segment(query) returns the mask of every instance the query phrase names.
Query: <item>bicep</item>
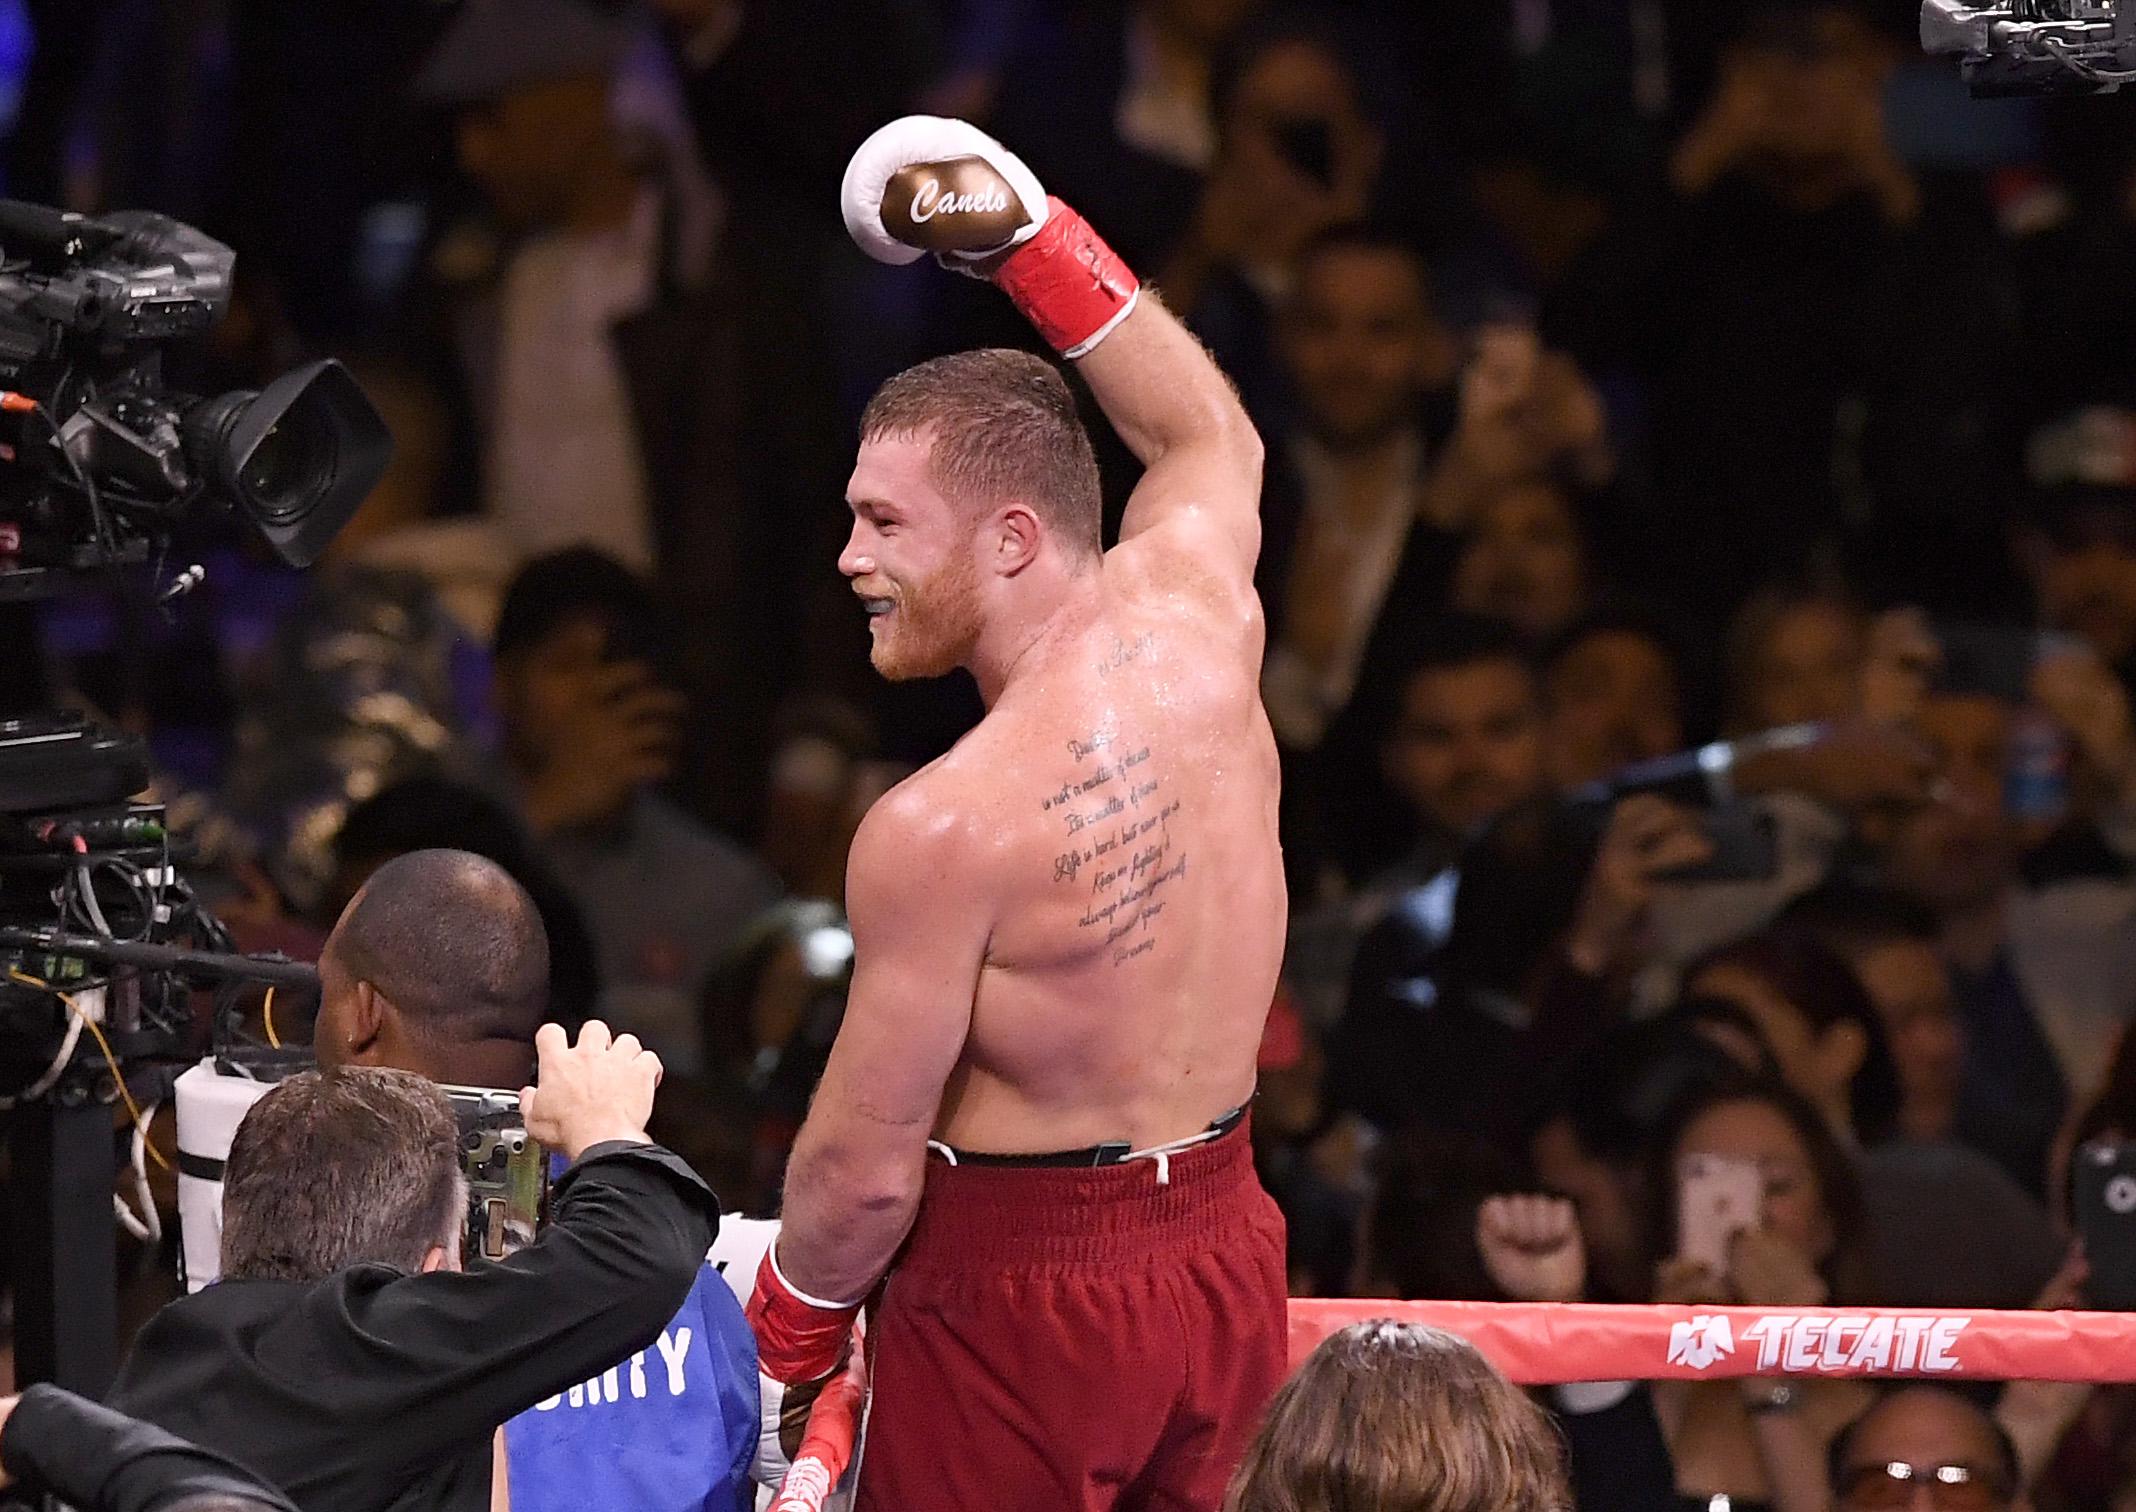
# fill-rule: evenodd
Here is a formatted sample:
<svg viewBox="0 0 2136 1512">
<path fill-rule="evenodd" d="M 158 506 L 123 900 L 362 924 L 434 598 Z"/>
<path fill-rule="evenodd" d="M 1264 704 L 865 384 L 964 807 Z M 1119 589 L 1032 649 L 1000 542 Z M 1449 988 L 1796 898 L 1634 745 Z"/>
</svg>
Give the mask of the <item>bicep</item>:
<svg viewBox="0 0 2136 1512">
<path fill-rule="evenodd" d="M 849 1136 L 869 1143 L 923 1144 L 935 1121 L 944 1087 L 964 1048 L 986 942 L 989 922 L 971 902 L 972 880 L 923 837 L 902 838 L 864 825 L 849 871 L 848 908 L 855 949 L 855 967 L 839 1032 L 808 1120 L 816 1142 L 839 1145 Z"/>
<path fill-rule="evenodd" d="M 959 951 L 928 959 L 913 942 L 869 954 L 860 946 L 843 1020 L 811 1109 L 810 1124 L 818 1142 L 840 1144 L 847 1135 L 871 1139 L 900 1136 L 922 1143 L 932 1127 L 946 1082 L 962 1050 L 971 1020 L 971 1001 L 977 978 L 977 956 Z"/>
</svg>

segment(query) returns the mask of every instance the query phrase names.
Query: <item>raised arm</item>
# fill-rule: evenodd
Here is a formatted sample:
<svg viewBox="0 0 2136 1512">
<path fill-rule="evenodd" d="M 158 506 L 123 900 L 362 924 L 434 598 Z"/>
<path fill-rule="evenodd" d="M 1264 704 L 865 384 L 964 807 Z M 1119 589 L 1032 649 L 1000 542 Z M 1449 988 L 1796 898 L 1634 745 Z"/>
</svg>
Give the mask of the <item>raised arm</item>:
<svg viewBox="0 0 2136 1512">
<path fill-rule="evenodd" d="M 1147 469 L 1128 506 L 1121 539 L 1149 552 L 1173 545 L 1194 557 L 1193 574 L 1248 587 L 1259 548 L 1260 442 L 1231 385 L 1200 345 L 1071 207 L 1048 197 L 1025 163 L 967 122 L 908 116 L 879 129 L 856 153 L 841 188 L 845 221 L 856 243 L 881 262 L 908 263 L 931 251 L 946 264 L 987 277 L 1005 292 L 1055 350 L 1076 364 L 1112 423 Z"/>
<path fill-rule="evenodd" d="M 1129 502 L 1119 538 L 1125 543 L 1162 530 L 1208 562 L 1221 561 L 1249 583 L 1259 551 L 1262 444 L 1228 380 L 1196 338 L 1146 289 L 1126 318 L 1076 365 L 1123 440 L 1146 468 Z"/>
</svg>

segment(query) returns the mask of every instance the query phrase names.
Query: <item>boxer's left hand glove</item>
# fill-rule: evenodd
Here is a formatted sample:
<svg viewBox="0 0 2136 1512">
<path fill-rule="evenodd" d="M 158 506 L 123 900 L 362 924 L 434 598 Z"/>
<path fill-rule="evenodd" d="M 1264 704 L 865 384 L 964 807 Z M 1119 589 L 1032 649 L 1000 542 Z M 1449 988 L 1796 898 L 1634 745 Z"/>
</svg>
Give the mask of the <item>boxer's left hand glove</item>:
<svg viewBox="0 0 2136 1512">
<path fill-rule="evenodd" d="M 906 264 L 931 251 L 946 267 L 993 279 L 1060 354 L 1073 359 L 1085 355 L 1127 316 L 1138 298 L 1140 283 L 1081 217 L 1058 199 L 1049 199 L 1031 170 L 1002 144 L 969 123 L 943 117 L 907 116 L 880 128 L 861 146 L 849 164 L 842 186 L 843 213 L 849 232 L 865 253 L 885 263 Z"/>
</svg>

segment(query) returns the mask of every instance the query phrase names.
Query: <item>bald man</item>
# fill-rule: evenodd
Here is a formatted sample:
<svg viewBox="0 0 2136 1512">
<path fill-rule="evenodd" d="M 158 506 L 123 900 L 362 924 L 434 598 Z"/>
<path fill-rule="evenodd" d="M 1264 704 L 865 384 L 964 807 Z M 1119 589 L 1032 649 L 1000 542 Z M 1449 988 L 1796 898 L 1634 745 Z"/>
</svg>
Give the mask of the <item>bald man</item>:
<svg viewBox="0 0 2136 1512">
<path fill-rule="evenodd" d="M 536 906 L 525 890 L 494 862 L 466 851 L 435 849 L 406 853 L 379 865 L 343 910 L 320 955 L 321 1002 L 313 1049 L 322 1071 L 363 1065 L 410 1071 L 447 1085 L 517 1089 L 534 1079 L 534 1034 L 546 1015 L 549 979 L 549 944 Z M 750 1332 L 724 1271 L 744 1282 L 756 1271 L 773 1226 L 732 1220 L 657 1347 L 623 1364 L 628 1387 L 551 1398 L 505 1425 L 511 1504 L 520 1512 L 567 1512 L 589 1506 L 736 1506 L 754 1469 L 772 1475 L 792 1448 L 808 1396 L 797 1397 L 795 1422 L 784 1422 L 776 1399 L 766 1422 L 758 1394 Z M 223 1159 L 227 1156 L 234 1115 L 214 1150 L 189 1137 L 181 1097 L 181 1195 L 189 1288 L 196 1291 L 219 1274 Z M 206 1064 L 186 1074 L 215 1081 L 218 1094 L 251 1104 L 268 1085 L 219 1077 Z"/>
<path fill-rule="evenodd" d="M 546 1015 L 549 980 L 549 942 L 536 906 L 523 888 L 496 863 L 466 851 L 436 849 L 410 852 L 380 865 L 347 905 L 325 944 L 320 961 L 321 1005 L 314 1032 L 314 1053 L 323 1070 L 352 1064 L 410 1070 L 447 1085 L 518 1089 L 533 1079 L 535 1032 Z M 271 1084 L 219 1075 L 208 1059 L 178 1078 L 179 1195 L 185 1272 L 189 1290 L 197 1291 L 219 1276 L 223 1165 L 240 1118 Z"/>
<path fill-rule="evenodd" d="M 1835 1508 L 1966 1508 L 1986 1512 L 2029 1512 L 2014 1445 L 1995 1419 L 1968 1398 L 1938 1386 L 1903 1386 L 1885 1394 L 1838 1435 L 1830 1449 L 1831 1489 Z"/>
<path fill-rule="evenodd" d="M 313 1048 L 322 1070 L 353 1064 L 407 1069 L 452 1085 L 516 1088 L 530 1080 L 534 1064 L 533 1037 L 547 1010 L 549 955 L 546 934 L 532 898 L 499 865 L 466 851 L 428 850 L 407 853 L 381 865 L 349 903 L 328 938 L 320 957 L 321 1001 Z"/>
</svg>

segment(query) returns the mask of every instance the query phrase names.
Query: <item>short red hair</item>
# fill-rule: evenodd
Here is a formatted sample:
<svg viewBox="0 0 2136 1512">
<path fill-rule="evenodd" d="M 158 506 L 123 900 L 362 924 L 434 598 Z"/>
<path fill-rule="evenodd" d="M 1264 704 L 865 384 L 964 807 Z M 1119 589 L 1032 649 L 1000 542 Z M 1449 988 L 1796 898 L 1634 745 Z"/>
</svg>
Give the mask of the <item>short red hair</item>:
<svg viewBox="0 0 2136 1512">
<path fill-rule="evenodd" d="M 1013 499 L 1023 501 L 1070 545 L 1094 554 L 1101 550 L 1101 494 L 1096 457 L 1067 382 L 1053 366 L 1027 352 L 997 348 L 954 353 L 919 364 L 887 381 L 869 402 L 860 420 L 862 442 L 893 436 L 930 439 L 930 467 L 942 492 L 961 503 L 989 505 Z"/>
</svg>

